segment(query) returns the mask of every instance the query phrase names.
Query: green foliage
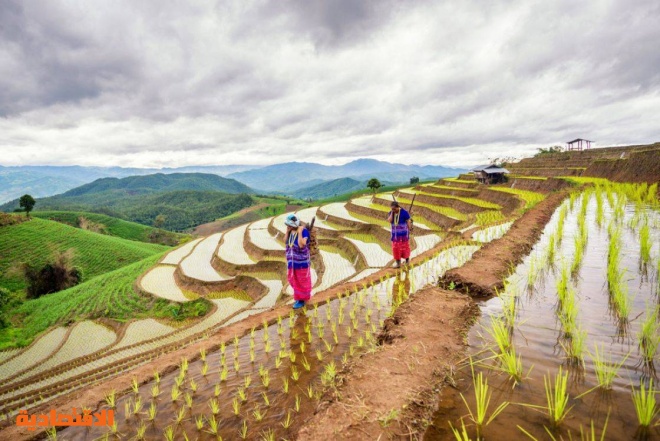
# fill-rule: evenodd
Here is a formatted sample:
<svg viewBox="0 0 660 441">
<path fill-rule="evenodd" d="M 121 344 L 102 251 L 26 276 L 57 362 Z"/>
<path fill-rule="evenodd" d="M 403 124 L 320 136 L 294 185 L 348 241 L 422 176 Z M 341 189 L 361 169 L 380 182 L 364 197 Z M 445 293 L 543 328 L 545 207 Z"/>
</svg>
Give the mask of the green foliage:
<svg viewBox="0 0 660 441">
<path fill-rule="evenodd" d="M 382 187 L 382 185 L 378 179 L 376 178 L 372 178 L 368 181 L 367 186 L 367 188 L 371 189 L 374 194 L 375 194 L 378 189 Z"/>
<path fill-rule="evenodd" d="M 530 209 L 540 202 L 545 199 L 545 195 L 537 192 L 506 187 L 500 187 L 494 186 L 489 189 L 504 192 L 516 195 L 526 202 L 525 209 Z"/>
<path fill-rule="evenodd" d="M 560 153 L 564 151 L 564 148 L 561 146 L 550 146 L 552 147 L 544 148 L 538 148 L 538 153 L 533 156 L 535 157 L 544 156 L 544 155 Z"/>
<path fill-rule="evenodd" d="M 419 177 L 413 177 L 411 178 L 410 179 L 410 184 L 413 185 L 418 184 L 420 181 Z"/>
<path fill-rule="evenodd" d="M 10 317 L 20 317 L 15 327 L 10 327 L 0 331 L 0 349 L 8 347 L 28 345 L 37 335 L 50 327 L 80 320 L 105 317 L 121 321 L 137 318 L 150 317 L 182 321 L 187 318 L 205 315 L 210 309 L 211 305 L 207 300 L 201 299 L 183 304 L 176 304 L 136 292 L 134 286 L 136 279 L 155 264 L 163 255 L 157 254 L 127 266 L 100 276 L 69 289 L 27 301 L 7 312 Z"/>
<path fill-rule="evenodd" d="M 15 291 L 23 289 L 26 285 L 20 270 L 20 264 L 25 263 L 41 268 L 51 259 L 53 253 L 73 250 L 72 264 L 80 268 L 88 279 L 143 259 L 154 254 L 169 249 L 160 245 L 141 243 L 104 235 L 82 230 L 55 222 L 34 218 L 30 221 L 0 228 L 0 287 Z"/>
<path fill-rule="evenodd" d="M 30 212 L 32 211 L 36 203 L 36 202 L 32 196 L 28 194 L 25 194 L 20 198 L 19 203 L 20 207 L 26 212 L 26 216 L 30 217 L 29 216 Z"/>
</svg>

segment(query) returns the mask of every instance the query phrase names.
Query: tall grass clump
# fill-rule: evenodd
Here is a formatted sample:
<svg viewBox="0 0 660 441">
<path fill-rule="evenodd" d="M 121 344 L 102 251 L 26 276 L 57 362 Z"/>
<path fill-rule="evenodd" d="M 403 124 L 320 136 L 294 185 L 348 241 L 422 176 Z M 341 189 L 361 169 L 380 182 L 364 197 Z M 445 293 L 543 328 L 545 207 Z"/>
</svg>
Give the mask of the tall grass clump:
<svg viewBox="0 0 660 441">
<path fill-rule="evenodd" d="M 624 279 L 624 270 L 620 269 L 621 263 L 620 248 L 621 250 L 621 231 L 619 225 L 610 224 L 609 231 L 610 240 L 608 247 L 607 276 L 610 297 L 616 313 L 622 323 L 627 323 L 632 307 L 632 302 L 628 294 L 628 289 L 626 281 Z"/>
</svg>

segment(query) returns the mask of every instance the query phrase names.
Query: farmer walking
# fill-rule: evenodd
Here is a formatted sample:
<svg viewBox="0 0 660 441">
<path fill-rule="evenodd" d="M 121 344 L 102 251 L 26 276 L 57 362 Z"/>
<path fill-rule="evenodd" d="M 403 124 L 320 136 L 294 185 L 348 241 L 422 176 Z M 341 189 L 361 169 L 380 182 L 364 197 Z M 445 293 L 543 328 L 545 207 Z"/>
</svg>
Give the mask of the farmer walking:
<svg viewBox="0 0 660 441">
<path fill-rule="evenodd" d="M 393 257 L 396 261 L 394 267 L 398 269 L 401 265 L 401 259 L 406 259 L 406 266 L 409 262 L 410 253 L 409 234 L 412 228 L 412 221 L 409 212 L 399 206 L 398 202 L 392 201 L 391 206 L 391 210 L 388 215 L 388 221 L 391 225 L 391 236 Z"/>
<path fill-rule="evenodd" d="M 294 214 L 289 214 L 284 222 L 287 227 L 285 239 L 286 244 L 287 272 L 288 281 L 293 289 L 295 302 L 292 309 L 298 309 L 303 307 L 306 301 L 310 300 L 312 287 L 310 251 L 308 242 L 310 237 L 309 231 Z"/>
</svg>

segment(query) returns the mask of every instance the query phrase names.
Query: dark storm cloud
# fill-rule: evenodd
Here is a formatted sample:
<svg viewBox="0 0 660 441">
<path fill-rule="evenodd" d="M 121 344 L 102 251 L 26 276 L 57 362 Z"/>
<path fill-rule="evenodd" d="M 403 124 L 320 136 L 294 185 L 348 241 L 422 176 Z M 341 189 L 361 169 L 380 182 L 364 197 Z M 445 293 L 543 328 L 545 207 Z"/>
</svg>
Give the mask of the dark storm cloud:
<svg viewBox="0 0 660 441">
<path fill-rule="evenodd" d="M 90 2 L 0 0 L 0 147 L 4 163 L 79 163 L 103 165 L 166 166 L 219 163 L 269 163 L 301 159 L 340 162 L 364 155 L 395 161 L 461 164 L 482 162 L 488 157 L 520 154 L 580 136 L 605 144 L 655 141 L 660 134 L 652 116 L 660 113 L 660 29 L 660 5 L 655 1 L 536 2 L 516 1 L 407 2 L 346 0 L 144 1 L 102 1 Z"/>
</svg>

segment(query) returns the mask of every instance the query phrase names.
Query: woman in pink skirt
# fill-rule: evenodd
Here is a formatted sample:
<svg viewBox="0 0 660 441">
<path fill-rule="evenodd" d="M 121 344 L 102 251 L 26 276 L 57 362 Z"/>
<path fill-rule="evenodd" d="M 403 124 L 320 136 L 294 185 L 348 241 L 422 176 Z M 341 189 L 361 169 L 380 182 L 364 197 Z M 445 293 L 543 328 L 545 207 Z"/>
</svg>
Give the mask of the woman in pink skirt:
<svg viewBox="0 0 660 441">
<path fill-rule="evenodd" d="M 294 214 L 290 214 L 285 221 L 287 228 L 287 232 L 285 237 L 286 245 L 287 271 L 288 281 L 293 289 L 295 302 L 292 309 L 298 309 L 304 306 L 306 301 L 310 300 L 312 287 L 310 252 L 308 244 L 310 235 L 308 230 L 302 225 L 300 220 Z"/>
</svg>

